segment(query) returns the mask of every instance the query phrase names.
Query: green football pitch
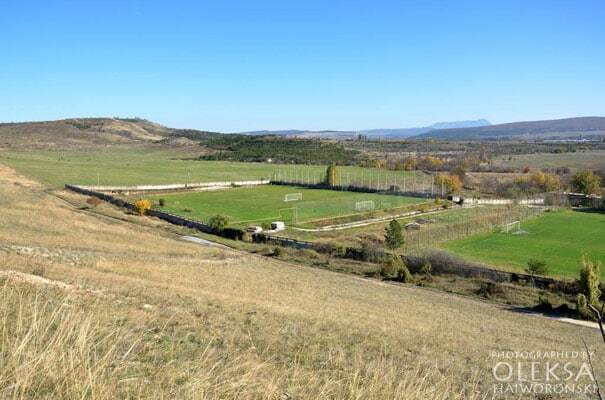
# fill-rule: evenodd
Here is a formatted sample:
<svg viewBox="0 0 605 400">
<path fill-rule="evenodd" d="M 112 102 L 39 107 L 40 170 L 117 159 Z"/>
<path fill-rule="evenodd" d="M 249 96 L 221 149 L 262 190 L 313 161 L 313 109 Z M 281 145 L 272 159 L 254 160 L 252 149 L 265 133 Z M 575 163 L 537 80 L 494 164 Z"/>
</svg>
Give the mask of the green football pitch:
<svg viewBox="0 0 605 400">
<path fill-rule="evenodd" d="M 360 193 L 343 191 L 308 189 L 297 187 L 273 185 L 263 185 L 261 186 L 234 188 L 212 191 L 180 193 L 146 196 L 157 203 L 161 197 L 165 202 L 163 210 L 195 219 L 205 221 L 215 215 L 220 214 L 229 218 L 230 224 L 239 225 L 284 220 L 290 224 L 296 216 L 297 223 L 303 223 L 316 220 L 362 213 L 367 211 L 356 210 L 357 202 L 372 201 L 376 210 L 382 210 L 420 203 L 426 199 L 391 195 Z M 302 200 L 285 201 L 287 194 L 302 194 Z"/>
<path fill-rule="evenodd" d="M 521 230 L 527 232 L 523 234 L 491 233 L 474 235 L 463 239 L 444 243 L 442 247 L 453 253 L 469 259 L 497 266 L 522 271 L 528 260 L 532 258 L 545 261 L 551 275 L 573 277 L 578 277 L 581 259 L 584 254 L 594 261 L 605 262 L 605 213 L 564 210 L 554 212 L 547 213 L 540 217 L 521 223 Z M 605 278 L 605 269 L 601 267 L 601 276 Z"/>
</svg>

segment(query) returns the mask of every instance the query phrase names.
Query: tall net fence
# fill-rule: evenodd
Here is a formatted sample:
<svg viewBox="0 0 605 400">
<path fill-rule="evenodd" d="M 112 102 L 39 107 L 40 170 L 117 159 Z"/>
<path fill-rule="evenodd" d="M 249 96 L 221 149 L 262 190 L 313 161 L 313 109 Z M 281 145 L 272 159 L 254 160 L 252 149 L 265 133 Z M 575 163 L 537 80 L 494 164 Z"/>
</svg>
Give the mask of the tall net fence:
<svg viewBox="0 0 605 400">
<path fill-rule="evenodd" d="M 435 246 L 442 242 L 464 238 L 474 234 L 493 231 L 501 231 L 501 227 L 514 221 L 526 221 L 540 215 L 544 212 L 544 208 L 538 207 L 516 206 L 508 206 L 504 207 L 475 207 L 447 213 L 445 215 L 424 220 L 419 229 L 405 229 L 405 251 L 416 252 Z"/>
<path fill-rule="evenodd" d="M 338 167 L 338 173 L 336 185 L 346 190 L 350 188 L 363 188 L 378 191 L 392 191 L 421 193 L 444 196 L 448 193 L 446 188 L 436 182 L 435 175 L 421 171 L 396 171 L 373 168 L 349 167 Z M 326 167 L 309 165 L 284 165 L 277 168 L 271 177 L 272 181 L 284 184 L 299 185 L 317 185 L 326 182 Z"/>
</svg>

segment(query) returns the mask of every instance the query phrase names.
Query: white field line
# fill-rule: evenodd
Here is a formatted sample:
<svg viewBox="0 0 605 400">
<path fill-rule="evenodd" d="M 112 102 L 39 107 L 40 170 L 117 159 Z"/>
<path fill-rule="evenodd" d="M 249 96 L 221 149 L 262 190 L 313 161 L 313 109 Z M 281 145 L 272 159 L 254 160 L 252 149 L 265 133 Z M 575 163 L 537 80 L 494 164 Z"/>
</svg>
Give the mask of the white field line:
<svg viewBox="0 0 605 400">
<path fill-rule="evenodd" d="M 360 227 L 383 222 L 389 220 L 411 216 L 428 215 L 442 213 L 456 208 L 458 207 L 447 209 L 442 209 L 425 212 L 417 211 L 411 211 L 404 213 L 369 219 L 365 220 L 346 223 L 316 228 L 308 228 L 288 227 L 291 229 L 306 232 L 321 232 L 341 230 L 348 229 L 356 227 Z"/>
</svg>

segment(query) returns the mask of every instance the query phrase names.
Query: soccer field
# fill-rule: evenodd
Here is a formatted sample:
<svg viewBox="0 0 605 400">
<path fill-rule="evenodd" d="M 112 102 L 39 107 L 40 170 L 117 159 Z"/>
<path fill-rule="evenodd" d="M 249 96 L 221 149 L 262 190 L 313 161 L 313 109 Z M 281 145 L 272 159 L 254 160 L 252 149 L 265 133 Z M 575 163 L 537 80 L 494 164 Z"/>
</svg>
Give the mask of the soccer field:
<svg viewBox="0 0 605 400">
<path fill-rule="evenodd" d="M 230 224 L 241 225 L 279 220 L 283 220 L 290 223 L 296 211 L 297 223 L 303 223 L 313 220 L 362 213 L 356 209 L 356 203 L 362 201 L 373 201 L 376 210 L 392 208 L 424 202 L 426 199 L 392 195 L 372 194 L 329 190 L 307 189 L 297 187 L 273 185 L 262 185 L 264 186 L 233 188 L 214 191 L 181 193 L 147 196 L 157 202 L 161 197 L 165 202 L 165 206 L 161 209 L 177 214 L 204 221 L 216 214 L 226 215 L 229 219 Z M 286 194 L 302 193 L 302 200 L 284 201 Z"/>
<path fill-rule="evenodd" d="M 528 234 L 518 235 L 502 233 L 491 233 L 475 235 L 464 239 L 447 242 L 441 246 L 445 249 L 465 258 L 493 265 L 522 271 L 530 258 L 542 260 L 546 262 L 550 275 L 573 277 L 577 277 L 579 273 L 579 267 L 583 253 L 595 261 L 605 262 L 605 214 L 601 213 L 564 210 L 548 213 L 538 218 L 521 223 L 521 229 Z M 605 278 L 605 268 L 601 268 L 601 276 Z"/>
</svg>

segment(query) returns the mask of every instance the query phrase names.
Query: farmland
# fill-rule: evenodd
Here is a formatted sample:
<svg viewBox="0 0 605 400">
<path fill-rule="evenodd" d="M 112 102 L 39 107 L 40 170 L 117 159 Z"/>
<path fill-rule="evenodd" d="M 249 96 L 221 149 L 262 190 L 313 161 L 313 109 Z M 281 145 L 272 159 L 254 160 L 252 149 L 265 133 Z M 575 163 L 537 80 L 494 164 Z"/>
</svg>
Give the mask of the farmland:
<svg viewBox="0 0 605 400">
<path fill-rule="evenodd" d="M 284 180 L 317 182 L 325 176 L 326 166 L 300 165 L 283 165 L 267 163 L 253 163 L 218 161 L 201 161 L 194 159 L 198 154 L 189 150 L 187 152 L 150 146 L 146 147 L 136 147 L 132 146 L 91 151 L 60 151 L 40 150 L 24 151 L 4 150 L 0 151 L 0 162 L 10 166 L 23 174 L 30 176 L 52 188 L 61 188 L 67 183 L 86 185 L 129 185 L 248 180 L 253 179 L 269 178 L 277 175 Z M 351 167 L 344 166 L 339 168 L 343 183 L 348 184 L 358 182 L 386 188 L 390 184 L 402 184 L 404 176 L 408 179 L 407 186 L 429 187 L 431 180 L 419 171 L 388 171 L 369 168 Z"/>
<path fill-rule="evenodd" d="M 509 269 L 522 271 L 527 262 L 531 258 L 545 261 L 551 275 L 570 277 L 578 277 L 579 265 L 583 253 L 591 258 L 605 263 L 605 214 L 601 213 L 562 210 L 556 212 L 548 213 L 543 216 L 521 224 L 521 229 L 529 233 L 521 235 L 516 235 L 501 233 L 488 233 L 475 235 L 464 239 L 451 241 L 443 244 L 443 248 L 463 257 L 492 265 Z M 605 278 L 605 270 L 601 268 L 601 275 Z"/>
<path fill-rule="evenodd" d="M 391 195 L 360 193 L 343 191 L 308 189 L 298 187 L 271 185 L 236 188 L 205 192 L 191 192 L 150 196 L 154 200 L 165 199 L 164 210 L 204 221 L 214 215 L 219 214 L 227 216 L 230 222 L 237 225 L 254 222 L 271 221 L 282 219 L 291 220 L 294 206 L 296 209 L 298 224 L 318 219 L 335 217 L 360 213 L 354 209 L 356 202 L 365 201 L 373 201 L 377 210 L 394 208 L 424 202 L 426 199 Z M 302 200 L 285 202 L 284 195 L 298 193 L 302 194 Z"/>
<path fill-rule="evenodd" d="M 510 157 L 501 157 L 493 161 L 495 166 L 504 166 L 512 168 L 521 169 L 525 167 L 538 168 L 554 168 L 567 167 L 573 170 L 584 169 L 600 169 L 605 168 L 605 151 L 594 150 L 590 151 L 563 153 L 551 153 L 529 154 L 515 155 Z"/>
</svg>

